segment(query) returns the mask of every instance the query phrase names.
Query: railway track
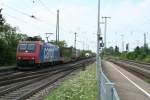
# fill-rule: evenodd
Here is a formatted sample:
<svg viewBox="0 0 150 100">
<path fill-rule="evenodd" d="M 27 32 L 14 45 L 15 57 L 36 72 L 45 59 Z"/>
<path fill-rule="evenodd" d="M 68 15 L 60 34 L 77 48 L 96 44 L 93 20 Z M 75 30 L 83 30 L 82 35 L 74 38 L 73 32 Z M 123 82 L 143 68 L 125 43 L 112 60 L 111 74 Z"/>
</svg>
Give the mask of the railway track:
<svg viewBox="0 0 150 100">
<path fill-rule="evenodd" d="M 0 78 L 0 100 L 24 100 L 28 98 L 40 90 L 52 84 L 62 78 L 68 75 L 74 71 L 82 67 L 86 64 L 88 64 L 94 61 L 96 59 L 94 58 L 90 58 L 92 59 L 88 59 L 76 62 L 71 64 L 67 64 L 60 66 L 59 66 L 56 68 L 51 68 L 45 69 L 33 72 L 29 72 L 28 74 L 24 72 L 22 73 L 10 76 L 8 76 Z M 20 76 L 21 75 L 23 76 Z"/>
<path fill-rule="evenodd" d="M 147 70 L 150 70 L 150 63 L 147 63 L 134 61 L 130 60 L 132 61 L 126 60 L 120 60 L 120 61 L 133 65 L 143 68 Z"/>
<path fill-rule="evenodd" d="M 17 72 L 17 68 L 13 66 L 14 67 L 9 67 L 5 68 L 5 67 L 0 68 L 0 76 L 4 76 L 9 74 L 16 73 Z"/>
<path fill-rule="evenodd" d="M 145 80 L 150 79 L 150 65 L 146 63 L 147 64 L 141 63 L 139 63 L 134 61 L 120 60 L 114 60 L 110 59 L 112 60 L 108 60 L 114 63 L 115 64 L 120 65 L 118 66 L 122 67 L 132 73 L 141 78 Z"/>
<path fill-rule="evenodd" d="M 82 61 L 86 61 L 89 59 L 84 59 L 86 60 L 82 60 L 77 62 L 69 63 L 61 65 L 58 65 L 51 67 L 39 70 L 31 71 L 26 71 L 22 72 L 24 71 L 19 71 L 19 70 L 16 72 L 15 72 L 12 74 L 5 75 L 0 77 L 0 86 L 2 86 L 17 82 L 29 79 L 32 79 L 37 77 L 43 74 L 44 73 L 51 72 L 57 70 L 63 69 L 68 67 L 77 65 L 78 64 L 84 62 Z"/>
</svg>

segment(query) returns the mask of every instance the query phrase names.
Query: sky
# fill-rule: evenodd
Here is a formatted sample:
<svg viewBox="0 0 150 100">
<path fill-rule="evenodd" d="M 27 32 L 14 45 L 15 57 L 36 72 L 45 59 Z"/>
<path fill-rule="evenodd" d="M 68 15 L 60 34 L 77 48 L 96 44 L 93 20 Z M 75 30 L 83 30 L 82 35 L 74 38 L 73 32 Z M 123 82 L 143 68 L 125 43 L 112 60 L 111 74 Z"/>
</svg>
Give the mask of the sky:
<svg viewBox="0 0 150 100">
<path fill-rule="evenodd" d="M 77 49 L 89 49 L 95 51 L 96 49 L 96 44 L 97 22 L 97 5 L 98 0 L 0 0 L 0 8 L 3 8 L 2 14 L 8 23 L 15 27 L 18 27 L 18 32 L 26 34 L 30 36 L 40 35 L 43 39 L 47 39 L 45 33 L 53 33 L 49 39 L 51 40 L 55 40 L 56 20 L 57 9 L 61 10 L 60 11 L 60 40 L 65 40 L 69 46 L 74 46 L 74 33 L 77 32 Z M 149 14 L 150 6 L 150 0 L 101 0 L 101 16 L 107 16 L 111 17 L 107 23 L 107 47 L 112 46 L 119 46 L 120 50 L 122 50 L 122 41 L 124 41 L 124 45 L 129 43 L 129 48 L 131 52 L 136 46 L 142 46 L 143 44 L 144 38 L 143 34 L 146 33 L 147 39 L 147 43 L 150 44 L 150 12 Z M 101 28 L 102 36 L 104 33 L 104 24 L 101 24 Z M 31 15 L 35 15 L 36 19 L 30 18 Z M 104 19 L 100 19 L 101 22 L 104 22 Z M 125 50 L 125 45 L 124 48 Z"/>
</svg>

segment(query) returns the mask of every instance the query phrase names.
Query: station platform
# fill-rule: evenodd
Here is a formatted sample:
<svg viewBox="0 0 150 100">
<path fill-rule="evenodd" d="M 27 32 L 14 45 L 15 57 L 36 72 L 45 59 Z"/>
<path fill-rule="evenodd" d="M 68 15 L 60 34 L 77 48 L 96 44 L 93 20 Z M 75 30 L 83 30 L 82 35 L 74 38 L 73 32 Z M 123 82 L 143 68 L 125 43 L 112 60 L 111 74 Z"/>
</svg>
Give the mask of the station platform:
<svg viewBox="0 0 150 100">
<path fill-rule="evenodd" d="M 105 74 L 109 79 L 110 80 L 114 83 L 115 83 L 115 86 L 117 91 L 120 98 L 120 100 L 150 100 L 150 84 L 149 84 L 145 82 L 141 79 L 131 73 L 120 67 L 110 62 L 106 61 L 102 61 L 102 67 Z"/>
</svg>

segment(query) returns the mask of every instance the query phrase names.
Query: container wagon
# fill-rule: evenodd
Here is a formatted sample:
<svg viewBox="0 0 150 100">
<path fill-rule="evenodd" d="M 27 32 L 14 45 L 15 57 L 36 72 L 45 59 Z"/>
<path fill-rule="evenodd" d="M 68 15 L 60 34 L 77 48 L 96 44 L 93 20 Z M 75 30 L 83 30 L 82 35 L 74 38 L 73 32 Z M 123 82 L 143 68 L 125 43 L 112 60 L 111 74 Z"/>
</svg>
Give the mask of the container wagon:
<svg viewBox="0 0 150 100">
<path fill-rule="evenodd" d="M 72 47 L 60 47 L 60 53 L 63 60 L 62 59 L 63 63 L 64 63 L 72 61 L 74 61 L 80 58 L 80 50 L 79 50 L 74 51 L 76 50 Z"/>
</svg>

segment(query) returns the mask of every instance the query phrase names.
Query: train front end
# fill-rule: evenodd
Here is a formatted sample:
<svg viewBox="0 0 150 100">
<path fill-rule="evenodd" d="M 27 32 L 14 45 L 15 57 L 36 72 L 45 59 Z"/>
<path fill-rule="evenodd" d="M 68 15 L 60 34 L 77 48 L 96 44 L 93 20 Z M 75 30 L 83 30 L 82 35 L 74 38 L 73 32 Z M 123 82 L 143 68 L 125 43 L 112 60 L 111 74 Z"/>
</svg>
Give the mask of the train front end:
<svg viewBox="0 0 150 100">
<path fill-rule="evenodd" d="M 21 41 L 18 45 L 16 56 L 17 66 L 20 67 L 24 67 L 31 66 L 29 67 L 36 65 L 34 64 L 38 63 L 38 57 L 36 56 L 38 53 L 38 49 L 37 51 L 38 46 L 36 42 L 26 41 L 22 42 Z"/>
</svg>

